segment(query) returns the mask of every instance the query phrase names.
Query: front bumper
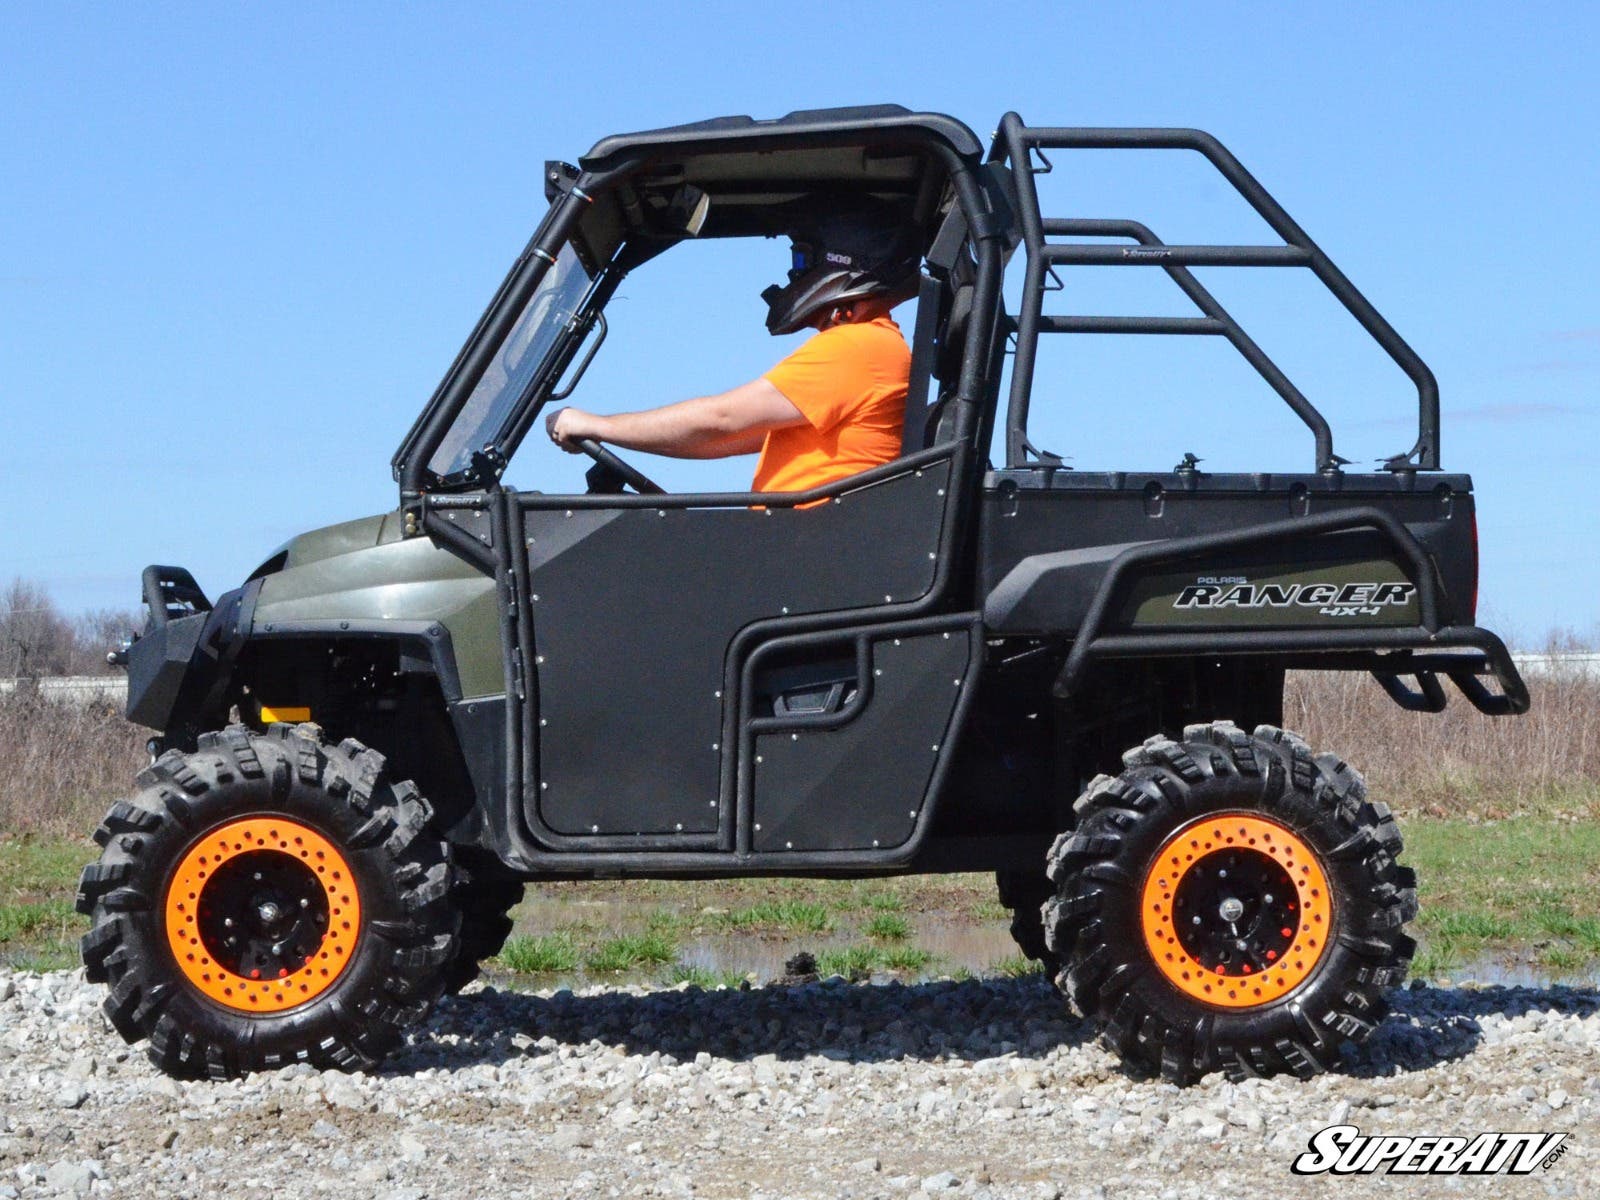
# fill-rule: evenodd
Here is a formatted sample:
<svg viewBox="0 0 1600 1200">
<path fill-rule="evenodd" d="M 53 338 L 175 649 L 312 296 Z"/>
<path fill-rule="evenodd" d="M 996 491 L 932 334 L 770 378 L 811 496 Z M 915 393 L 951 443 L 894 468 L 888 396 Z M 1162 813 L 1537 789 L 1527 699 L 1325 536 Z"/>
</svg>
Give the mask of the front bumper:
<svg viewBox="0 0 1600 1200">
<path fill-rule="evenodd" d="M 224 701 L 232 664 L 248 630 L 259 580 L 221 596 L 213 606 L 185 569 L 154 565 L 143 572 L 144 596 L 148 612 L 146 631 L 127 649 L 128 692 L 126 716 L 131 721 L 169 735 L 184 734 L 198 728 L 200 719 Z"/>
</svg>

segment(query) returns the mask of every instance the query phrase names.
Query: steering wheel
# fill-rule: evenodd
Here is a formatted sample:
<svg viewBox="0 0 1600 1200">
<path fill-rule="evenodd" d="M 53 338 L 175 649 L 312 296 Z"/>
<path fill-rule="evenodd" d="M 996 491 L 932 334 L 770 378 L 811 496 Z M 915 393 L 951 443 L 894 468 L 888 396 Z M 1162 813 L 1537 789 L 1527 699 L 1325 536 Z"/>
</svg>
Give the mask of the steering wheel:
<svg viewBox="0 0 1600 1200">
<path fill-rule="evenodd" d="M 664 489 L 597 441 L 590 439 L 579 439 L 574 444 L 585 454 L 593 459 L 601 471 L 631 486 L 640 494 L 664 494 Z"/>
</svg>

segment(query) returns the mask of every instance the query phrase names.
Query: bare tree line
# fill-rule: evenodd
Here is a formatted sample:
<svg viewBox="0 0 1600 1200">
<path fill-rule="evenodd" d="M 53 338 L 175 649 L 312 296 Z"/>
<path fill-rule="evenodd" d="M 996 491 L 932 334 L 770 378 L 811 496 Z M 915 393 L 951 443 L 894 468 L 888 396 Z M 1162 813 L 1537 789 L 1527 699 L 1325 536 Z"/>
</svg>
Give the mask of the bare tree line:
<svg viewBox="0 0 1600 1200">
<path fill-rule="evenodd" d="M 142 627 L 142 618 L 133 612 L 110 609 L 93 610 L 71 617 L 65 615 L 43 586 L 17 577 L 0 592 L 0 678 L 35 678 L 66 675 L 92 675 L 112 671 L 105 658 L 107 651 L 120 643 L 129 632 Z"/>
</svg>

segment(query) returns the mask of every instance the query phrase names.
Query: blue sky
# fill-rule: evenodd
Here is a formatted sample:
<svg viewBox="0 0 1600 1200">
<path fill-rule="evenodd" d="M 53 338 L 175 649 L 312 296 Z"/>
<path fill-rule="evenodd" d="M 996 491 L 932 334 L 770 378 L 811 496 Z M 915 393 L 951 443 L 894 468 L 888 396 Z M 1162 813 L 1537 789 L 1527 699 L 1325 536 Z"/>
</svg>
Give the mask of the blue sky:
<svg viewBox="0 0 1600 1200">
<path fill-rule="evenodd" d="M 185 563 L 213 594 L 227 589 L 292 533 L 394 505 L 388 458 L 541 213 L 543 159 L 574 159 L 603 134 L 728 114 L 887 101 L 956 114 L 985 138 L 1008 107 L 1037 124 L 1200 126 L 1220 136 L 1433 366 L 1444 398 L 1443 464 L 1475 476 L 1483 547 L 1483 614 L 1530 642 L 1557 625 L 1595 631 L 1600 575 L 1590 477 L 1600 440 L 1599 156 L 1600 88 L 1592 61 L 1600 20 L 1588 5 L 1079 5 L 1009 4 L 999 28 L 976 5 L 315 6 L 9 4 L 0 9 L 0 423 L 10 500 L 0 532 L 0 576 L 38 579 L 69 609 L 134 604 L 139 570 L 151 561 Z M 1167 467 L 1191 449 L 1212 468 L 1305 469 L 1311 443 L 1269 392 L 1216 346 L 1176 348 L 1141 339 L 1073 339 L 1044 356 L 1035 402 L 1041 440 L 1082 467 Z M 603 411 L 640 407 L 728 386 L 757 374 L 793 344 L 766 337 L 757 293 L 787 265 L 780 245 L 697 246 L 640 272 L 613 308 L 613 337 L 575 401 Z M 1334 421 L 1338 449 L 1359 464 L 1410 446 L 1414 403 L 1403 378 L 1299 272 L 1265 280 L 1205 276 Z M 1262 236 L 1252 217 L 1194 162 L 1106 163 L 1091 155 L 1053 177 L 1056 212 L 1142 218 L 1172 241 Z M 1154 278 L 1104 279 L 1084 271 L 1069 281 L 1072 311 L 1186 311 Z M 509 478 L 548 491 L 575 487 L 583 465 L 530 440 Z M 749 462 L 648 467 L 670 486 L 742 486 Z"/>
</svg>

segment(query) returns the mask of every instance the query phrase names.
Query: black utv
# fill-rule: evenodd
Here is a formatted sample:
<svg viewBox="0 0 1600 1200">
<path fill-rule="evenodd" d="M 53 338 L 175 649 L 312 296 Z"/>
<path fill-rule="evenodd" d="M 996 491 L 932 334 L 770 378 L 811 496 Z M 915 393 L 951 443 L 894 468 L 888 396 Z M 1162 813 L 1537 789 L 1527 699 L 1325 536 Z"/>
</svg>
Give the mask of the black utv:
<svg viewBox="0 0 1600 1200">
<path fill-rule="evenodd" d="M 129 719 L 155 729 L 151 764 L 95 834 L 104 854 L 83 872 L 78 906 L 94 920 L 82 954 L 117 1029 L 173 1075 L 226 1077 L 294 1062 L 368 1068 L 502 945 L 525 880 L 632 877 L 831 876 L 994 870 L 1017 938 L 1129 1064 L 1183 1082 L 1209 1072 L 1313 1074 L 1371 1031 L 1411 958 L 1416 891 L 1394 820 L 1353 768 L 1280 727 L 1287 668 L 1366 671 L 1404 708 L 1439 711 L 1449 683 L 1485 713 L 1522 713 L 1529 697 L 1500 639 L 1474 624 L 1478 562 L 1470 478 L 1440 471 L 1437 388 L 1428 367 L 1216 139 L 1185 129 L 1031 128 L 1009 113 L 988 150 L 956 119 L 889 106 L 727 119 L 601 140 L 576 166 L 548 164 L 548 212 L 394 458 L 397 510 L 300 536 L 213 603 L 185 570 L 151 566 L 142 579 L 148 626 L 125 650 Z M 627 274 L 690 238 L 781 236 L 787 204 L 819 193 L 864 198 L 894 213 L 923 248 L 902 450 L 894 462 L 804 493 L 671 494 L 594 442 L 587 494 L 552 495 L 503 487 L 501 474 L 545 406 L 571 392 L 605 336 L 605 307 Z M 1034 364 L 1043 334 L 1216 336 L 1232 344 L 1309 429 L 1315 458 L 1305 473 L 1209 474 L 1190 456 L 1168 473 L 1074 471 L 1029 440 Z M 1193 267 L 1308 268 L 1408 376 L 1418 393 L 1418 439 L 1372 473 L 1346 471 L 1324 418 L 1199 280 Z M 1044 216 L 1035 183 L 1050 150 L 1175 148 L 1202 154 L 1279 236 L 1271 245 L 1168 245 L 1138 221 Z M 1077 264 L 1161 270 L 1194 305 L 1187 317 L 1081 316 L 1044 310 L 1062 269 Z M 1007 312 L 1001 283 L 1020 257 L 1020 311 Z"/>
</svg>

